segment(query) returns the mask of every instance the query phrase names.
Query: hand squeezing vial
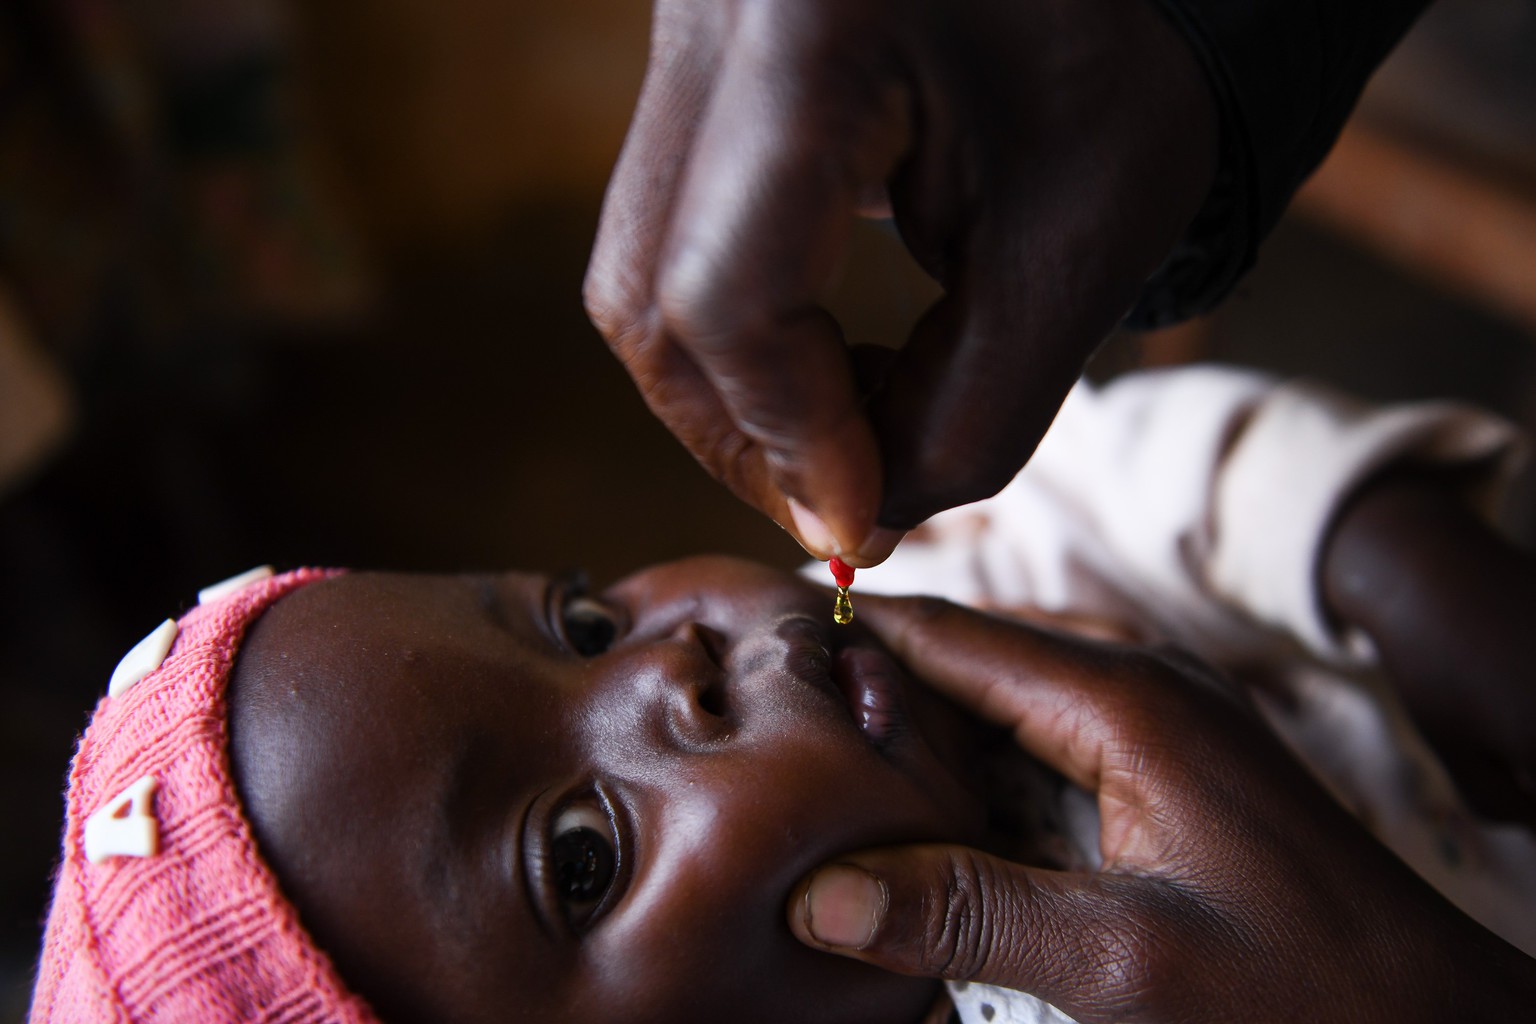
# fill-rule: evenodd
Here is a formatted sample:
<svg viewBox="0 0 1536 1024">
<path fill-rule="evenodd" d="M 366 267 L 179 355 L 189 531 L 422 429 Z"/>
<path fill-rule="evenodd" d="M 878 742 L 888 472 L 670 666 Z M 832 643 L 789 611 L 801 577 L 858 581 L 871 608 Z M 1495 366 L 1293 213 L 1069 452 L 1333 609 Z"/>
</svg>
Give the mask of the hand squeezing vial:
<svg viewBox="0 0 1536 1024">
<path fill-rule="evenodd" d="M 837 586 L 837 594 L 834 605 L 833 616 L 835 622 L 840 625 L 849 625 L 853 619 L 853 610 L 849 590 L 854 580 L 855 570 L 834 556 L 829 561 L 829 566 Z"/>
</svg>

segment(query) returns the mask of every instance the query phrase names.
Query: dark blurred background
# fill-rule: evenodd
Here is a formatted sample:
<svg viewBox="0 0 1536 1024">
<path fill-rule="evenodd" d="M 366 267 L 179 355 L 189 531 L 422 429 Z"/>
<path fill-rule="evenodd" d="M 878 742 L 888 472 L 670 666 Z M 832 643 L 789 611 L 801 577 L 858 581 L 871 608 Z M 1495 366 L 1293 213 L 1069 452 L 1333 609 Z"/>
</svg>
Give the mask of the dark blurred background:
<svg viewBox="0 0 1536 1024">
<path fill-rule="evenodd" d="M 10 783 L 0 834 L 0 1021 L 22 1019 L 59 827 L 62 784 L 73 740 L 120 655 L 163 617 L 187 607 L 198 587 L 262 562 L 432 569 L 586 566 L 598 580 L 656 560 L 715 549 L 793 566 L 799 548 L 712 483 L 650 417 L 584 317 L 578 294 L 600 201 L 644 67 L 648 7 L 638 0 L 572 0 L 556 5 L 491 0 L 294 4 L 276 0 L 168 0 L 139 4 L 15 0 L 0 7 L 0 697 L 0 762 Z M 1373 398 L 1464 397 L 1536 425 L 1536 1 L 1443 0 L 1383 71 L 1343 143 L 1269 244 L 1258 269 L 1218 316 L 1159 335 L 1110 339 L 1095 372 L 1213 358 L 1326 377 Z M 857 339 L 898 337 L 934 294 L 881 230 L 861 227 L 846 280 L 831 301 Z M 1536 495 L 1516 493 L 1510 528 L 1530 540 Z"/>
</svg>

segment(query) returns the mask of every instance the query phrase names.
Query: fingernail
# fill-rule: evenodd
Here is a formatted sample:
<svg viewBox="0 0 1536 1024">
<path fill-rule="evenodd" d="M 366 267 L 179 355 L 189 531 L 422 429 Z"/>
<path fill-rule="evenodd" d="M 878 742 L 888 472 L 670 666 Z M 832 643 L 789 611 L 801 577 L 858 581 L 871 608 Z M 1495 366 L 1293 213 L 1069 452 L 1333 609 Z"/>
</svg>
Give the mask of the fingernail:
<svg viewBox="0 0 1536 1024">
<path fill-rule="evenodd" d="M 834 865 L 818 871 L 812 878 L 807 888 L 804 906 L 804 925 L 811 935 L 825 946 L 862 950 L 872 939 L 888 905 L 888 893 L 880 880 L 862 869 L 846 865 Z"/>
<path fill-rule="evenodd" d="M 877 527 L 868 534 L 858 548 L 857 556 L 860 563 L 878 564 L 888 558 L 905 535 L 905 531 Z"/>
<path fill-rule="evenodd" d="M 823 558 L 834 555 L 841 555 L 843 550 L 826 524 L 820 517 L 793 498 L 787 498 L 787 503 L 791 517 L 802 544 L 815 556 Z"/>
</svg>

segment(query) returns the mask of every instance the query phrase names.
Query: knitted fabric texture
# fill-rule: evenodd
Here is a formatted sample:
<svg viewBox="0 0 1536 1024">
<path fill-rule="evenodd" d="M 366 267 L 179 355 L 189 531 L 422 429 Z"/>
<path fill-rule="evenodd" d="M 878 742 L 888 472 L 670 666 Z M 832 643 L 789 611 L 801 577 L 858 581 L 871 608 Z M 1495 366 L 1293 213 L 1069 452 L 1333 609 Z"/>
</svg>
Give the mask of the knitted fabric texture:
<svg viewBox="0 0 1536 1024">
<path fill-rule="evenodd" d="M 70 775 L 62 858 L 52 899 L 30 1017 L 32 1024 L 159 1022 L 186 1024 L 259 1021 L 275 1024 L 377 1024 L 363 1000 L 348 991 L 326 956 L 311 941 L 259 853 L 238 800 L 229 765 L 226 690 L 234 658 L 247 626 L 281 596 L 333 573 L 303 570 L 264 580 L 185 614 L 170 652 L 159 668 L 124 692 L 101 699 L 79 746 Z M 86 858 L 84 835 L 87 818 L 145 776 L 153 777 L 152 815 L 158 826 L 158 852 L 148 857 L 113 856 L 93 865 Z"/>
</svg>

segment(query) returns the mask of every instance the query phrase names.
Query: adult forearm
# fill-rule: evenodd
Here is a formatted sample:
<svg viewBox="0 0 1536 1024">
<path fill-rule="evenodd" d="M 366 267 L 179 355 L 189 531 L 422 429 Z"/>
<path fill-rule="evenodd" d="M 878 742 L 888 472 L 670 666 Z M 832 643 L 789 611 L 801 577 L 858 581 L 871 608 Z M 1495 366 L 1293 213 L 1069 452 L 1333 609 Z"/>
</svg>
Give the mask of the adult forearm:
<svg viewBox="0 0 1536 1024">
<path fill-rule="evenodd" d="M 1503 1022 L 1528 1018 L 1536 999 L 1536 961 L 1478 925 L 1469 921 L 1464 940 L 1446 950 L 1447 962 L 1454 965 L 1449 983 L 1441 991 L 1442 1003 L 1423 1016 L 1426 1021 Z"/>
</svg>

